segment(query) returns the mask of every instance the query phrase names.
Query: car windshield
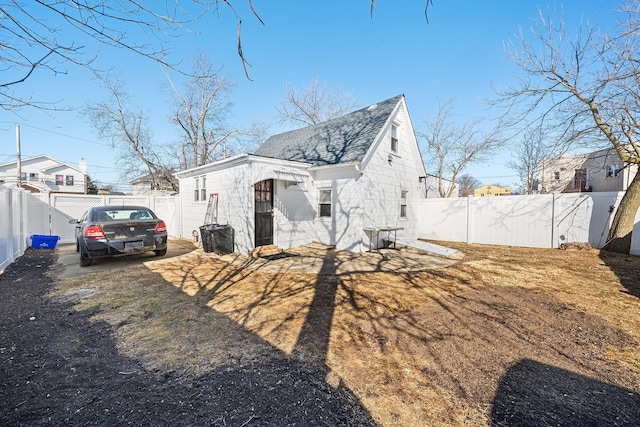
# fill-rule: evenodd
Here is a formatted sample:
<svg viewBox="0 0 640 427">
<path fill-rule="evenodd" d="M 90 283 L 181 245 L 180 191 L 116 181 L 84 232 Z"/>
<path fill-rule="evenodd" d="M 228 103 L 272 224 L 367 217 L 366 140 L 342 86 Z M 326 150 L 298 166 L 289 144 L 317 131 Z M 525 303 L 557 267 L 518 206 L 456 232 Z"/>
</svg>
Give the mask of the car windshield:
<svg viewBox="0 0 640 427">
<path fill-rule="evenodd" d="M 100 222 L 107 221 L 141 220 L 147 220 L 154 219 L 154 217 L 150 211 L 146 209 L 115 209 L 107 211 L 98 211 L 96 215 L 96 220 Z"/>
</svg>

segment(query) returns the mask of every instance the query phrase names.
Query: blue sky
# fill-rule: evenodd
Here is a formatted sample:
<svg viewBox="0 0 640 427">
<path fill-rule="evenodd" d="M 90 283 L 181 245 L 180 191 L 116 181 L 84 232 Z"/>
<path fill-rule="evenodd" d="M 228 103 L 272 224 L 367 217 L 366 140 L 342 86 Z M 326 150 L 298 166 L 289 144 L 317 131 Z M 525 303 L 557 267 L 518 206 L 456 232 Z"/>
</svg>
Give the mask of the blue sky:
<svg viewBox="0 0 640 427">
<path fill-rule="evenodd" d="M 537 17 L 538 9 L 561 9 L 570 27 L 585 21 L 609 30 L 617 18 L 612 1 L 570 0 L 562 2 L 526 0 L 436 0 L 429 8 L 429 23 L 424 18 L 425 0 L 389 1 L 378 0 L 372 18 L 369 13 L 370 2 L 365 0 L 331 0 L 320 2 L 293 0 L 270 1 L 254 0 L 253 5 L 266 25 L 262 25 L 251 13 L 245 0 L 236 0 L 235 5 L 243 20 L 243 52 L 252 66 L 249 70 L 251 81 L 246 78 L 237 54 L 235 17 L 223 7 L 218 15 L 210 15 L 198 22 L 193 31 L 172 40 L 173 61 L 189 61 L 198 50 L 204 50 L 235 84 L 231 124 L 246 128 L 253 122 L 271 123 L 275 118 L 275 108 L 284 97 L 287 84 L 301 88 L 316 78 L 348 93 L 362 107 L 405 93 L 414 128 L 419 129 L 424 121 L 436 117 L 439 102 L 454 98 L 460 120 L 492 117 L 483 101 L 494 96 L 492 86 L 508 85 L 513 81 L 515 69 L 505 57 L 502 44 L 514 38 L 520 27 L 528 30 L 530 19 Z M 69 66 L 67 75 L 54 75 L 38 72 L 19 87 L 19 94 L 54 101 L 75 110 L 52 112 L 27 109 L 0 112 L 0 163 L 15 160 L 15 123 L 20 123 L 22 158 L 44 154 L 76 166 L 81 157 L 86 159 L 91 179 L 123 187 L 114 158 L 117 153 L 102 141 L 78 113 L 87 101 L 104 99 L 104 94 L 86 70 Z M 121 50 L 101 48 L 98 65 L 112 69 L 125 83 L 137 107 L 149 114 L 157 143 L 169 143 L 178 139 L 178 134 L 167 126 L 168 98 L 159 88 L 167 81 L 159 65 Z M 515 174 L 504 166 L 509 157 L 507 147 L 488 164 L 473 166 L 465 170 L 484 184 L 514 185 L 517 181 Z"/>
</svg>

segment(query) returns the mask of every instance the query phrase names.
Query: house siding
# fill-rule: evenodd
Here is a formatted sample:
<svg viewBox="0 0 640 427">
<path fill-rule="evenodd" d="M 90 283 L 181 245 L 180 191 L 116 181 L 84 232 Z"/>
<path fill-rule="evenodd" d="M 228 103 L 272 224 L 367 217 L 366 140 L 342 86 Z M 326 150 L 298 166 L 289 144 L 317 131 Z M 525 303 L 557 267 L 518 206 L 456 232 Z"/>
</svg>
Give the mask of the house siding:
<svg viewBox="0 0 640 427">
<path fill-rule="evenodd" d="M 235 249 L 241 252 L 247 252 L 253 245 L 250 241 L 252 237 L 253 226 L 252 201 L 248 196 L 254 192 L 249 186 L 247 178 L 250 172 L 250 166 L 245 164 L 221 171 L 203 173 L 188 177 L 180 180 L 180 195 L 182 206 L 186 207 L 183 211 L 183 217 L 182 236 L 187 237 L 192 236 L 194 231 L 199 234 L 199 227 L 204 225 L 209 195 L 213 193 L 218 193 L 218 212 L 217 219 L 219 224 L 229 224 L 234 230 Z M 195 178 L 206 177 L 206 195 L 205 200 L 194 201 Z"/>
<path fill-rule="evenodd" d="M 382 226 L 400 227 L 404 229 L 397 232 L 398 237 L 417 238 L 417 219 L 416 202 L 424 198 L 424 188 L 420 185 L 419 177 L 425 175 L 424 170 L 419 168 L 421 164 L 421 159 L 410 123 L 406 109 L 401 108 L 394 117 L 390 120 L 377 141 L 371 156 L 363 168 L 361 205 L 363 213 L 362 219 L 363 227 Z M 392 122 L 398 125 L 399 137 L 398 153 L 393 153 L 390 147 Z M 402 191 L 407 191 L 407 213 L 406 218 L 400 218 L 400 203 Z M 369 246 L 369 236 L 363 239 L 365 245 Z"/>
<path fill-rule="evenodd" d="M 332 208 L 331 217 L 317 217 L 314 223 L 314 233 L 313 240 L 328 244 L 335 245 L 337 249 L 352 250 L 360 250 L 362 235 L 362 207 L 361 203 L 363 188 L 359 180 L 360 176 L 354 165 L 342 165 L 313 171 L 314 183 L 314 206 L 317 210 L 319 190 L 324 189 L 331 189 L 332 201 Z"/>
<path fill-rule="evenodd" d="M 285 181 L 278 180 L 274 182 L 276 190 L 274 204 L 274 243 L 281 248 L 289 248 L 299 246 L 310 242 L 314 240 L 319 240 L 314 231 L 317 213 L 316 200 L 313 196 L 313 187 L 310 187 L 308 180 L 294 187 L 287 186 Z"/>
</svg>

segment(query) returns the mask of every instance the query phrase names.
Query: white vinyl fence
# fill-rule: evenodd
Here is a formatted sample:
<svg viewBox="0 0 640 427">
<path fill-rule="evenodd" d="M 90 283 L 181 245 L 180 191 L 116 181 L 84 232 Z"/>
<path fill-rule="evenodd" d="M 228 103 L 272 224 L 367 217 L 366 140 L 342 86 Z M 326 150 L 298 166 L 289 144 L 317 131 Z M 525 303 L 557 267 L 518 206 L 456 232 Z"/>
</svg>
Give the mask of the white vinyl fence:
<svg viewBox="0 0 640 427">
<path fill-rule="evenodd" d="M 28 213 L 29 212 L 28 205 L 31 198 L 30 193 L 25 191 L 0 185 L 0 272 L 2 271 L 18 257 L 23 254 L 28 244 L 27 239 L 31 233 L 30 231 Z"/>
<path fill-rule="evenodd" d="M 624 193 L 610 192 L 471 198 L 437 199 L 427 199 L 420 201 L 416 207 L 418 214 L 418 236 L 427 240 L 455 241 L 473 243 L 529 247 L 554 248 L 564 243 L 587 242 L 595 247 L 602 247 L 605 243 L 613 215 Z M 68 223 L 70 219 L 78 218 L 92 206 L 115 204 L 143 205 L 149 207 L 167 223 L 169 235 L 181 238 L 181 209 L 179 196 L 106 196 L 55 194 L 34 194 L 18 189 L 0 185 L 0 272 L 14 261 L 30 244 L 30 235 L 60 235 L 60 243 L 74 243 L 74 226 Z M 630 252 L 640 256 L 640 210 L 636 217 Z"/>
<path fill-rule="evenodd" d="M 616 209 L 624 193 L 620 192 L 597 192 L 591 193 L 553 194 L 526 196 L 489 197 L 442 199 L 427 199 L 419 202 L 417 209 L 420 218 L 418 235 L 423 239 L 512 246 L 555 248 L 568 243 L 586 243 L 599 248 L 605 245 L 608 232 Z M 631 253 L 640 255 L 640 210 L 636 217 L 631 249 Z"/>
</svg>

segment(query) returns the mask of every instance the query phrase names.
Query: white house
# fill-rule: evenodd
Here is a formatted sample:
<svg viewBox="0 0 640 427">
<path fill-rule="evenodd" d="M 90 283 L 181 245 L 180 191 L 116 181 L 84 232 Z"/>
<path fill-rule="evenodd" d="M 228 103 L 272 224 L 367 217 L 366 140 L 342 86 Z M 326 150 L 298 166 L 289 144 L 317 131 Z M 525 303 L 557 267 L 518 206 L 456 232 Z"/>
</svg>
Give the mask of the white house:
<svg viewBox="0 0 640 427">
<path fill-rule="evenodd" d="M 427 176 L 421 157 L 404 96 L 400 95 L 324 123 L 272 136 L 253 154 L 244 154 L 176 173 L 179 182 L 183 219 L 182 236 L 191 236 L 204 222 L 210 195 L 215 192 L 218 202 L 215 223 L 231 225 L 235 234 L 235 252 L 247 253 L 260 246 L 273 245 L 286 249 L 315 241 L 347 250 L 363 251 L 382 242 L 387 234 L 376 236 L 376 230 L 394 227 L 398 237 L 416 238 L 418 220 L 414 202 L 427 196 Z"/>
<path fill-rule="evenodd" d="M 614 148 L 610 148 L 590 153 L 571 156 L 563 156 L 541 162 L 539 166 L 539 182 L 538 191 L 544 193 L 581 192 L 626 191 L 638 170 L 638 165 L 627 165 L 625 168 Z"/>
<path fill-rule="evenodd" d="M 133 195 L 169 195 L 174 194 L 177 192 L 174 188 L 177 184 L 177 180 L 174 179 L 170 182 L 162 178 L 154 178 L 151 174 L 147 174 L 131 181 Z"/>
<path fill-rule="evenodd" d="M 55 192 L 60 193 L 76 193 L 85 194 L 87 181 L 86 164 L 84 160 L 80 160 L 78 169 L 74 167 L 45 155 L 40 155 L 23 159 L 22 158 L 20 163 L 21 177 L 21 186 L 29 191 L 37 193 L 51 193 Z M 0 184 L 15 186 L 18 182 L 18 168 L 17 161 L 0 164 Z"/>
</svg>

